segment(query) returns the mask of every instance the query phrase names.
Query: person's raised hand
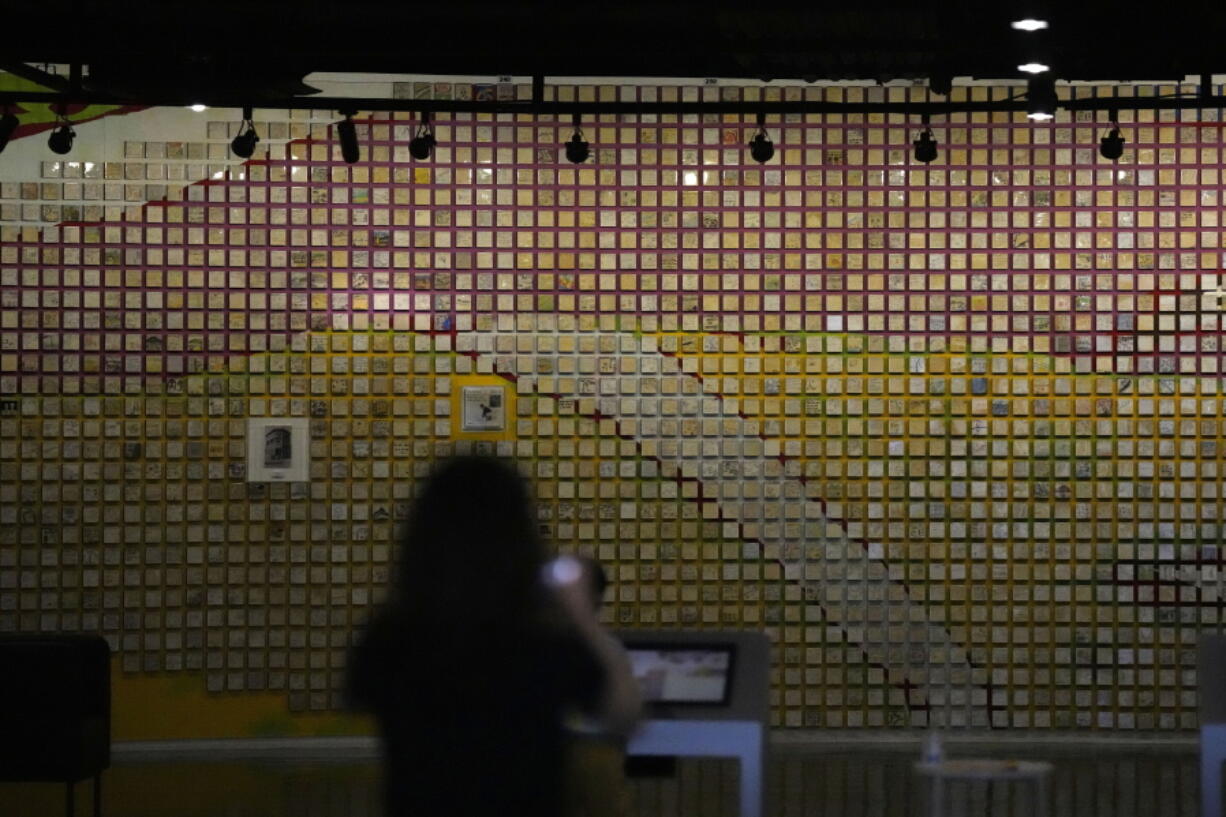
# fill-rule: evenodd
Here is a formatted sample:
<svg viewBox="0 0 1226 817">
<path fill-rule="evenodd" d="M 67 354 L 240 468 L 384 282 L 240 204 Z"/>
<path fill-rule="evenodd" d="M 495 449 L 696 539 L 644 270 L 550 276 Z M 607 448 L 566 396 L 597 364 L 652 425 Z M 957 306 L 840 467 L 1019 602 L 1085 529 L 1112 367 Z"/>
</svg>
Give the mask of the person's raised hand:
<svg viewBox="0 0 1226 817">
<path fill-rule="evenodd" d="M 570 618 L 580 625 L 594 619 L 594 601 L 589 583 L 584 581 L 583 566 L 579 561 L 568 556 L 562 556 L 547 563 L 544 567 L 544 580 Z"/>
</svg>

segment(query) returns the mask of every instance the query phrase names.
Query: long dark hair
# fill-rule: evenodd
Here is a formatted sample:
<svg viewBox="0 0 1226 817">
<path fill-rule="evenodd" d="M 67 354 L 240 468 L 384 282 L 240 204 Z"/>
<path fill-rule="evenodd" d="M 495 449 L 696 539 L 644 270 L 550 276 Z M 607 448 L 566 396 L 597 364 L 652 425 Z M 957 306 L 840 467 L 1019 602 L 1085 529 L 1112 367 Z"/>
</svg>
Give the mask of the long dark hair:
<svg viewBox="0 0 1226 817">
<path fill-rule="evenodd" d="M 419 487 L 402 535 L 400 557 L 391 600 L 393 607 L 407 616 L 409 623 L 430 626 L 444 623 L 452 633 L 472 627 L 503 631 L 531 626 L 544 604 L 539 572 L 547 554 L 539 535 L 528 484 L 511 463 L 488 457 L 467 456 L 441 461 Z"/>
</svg>

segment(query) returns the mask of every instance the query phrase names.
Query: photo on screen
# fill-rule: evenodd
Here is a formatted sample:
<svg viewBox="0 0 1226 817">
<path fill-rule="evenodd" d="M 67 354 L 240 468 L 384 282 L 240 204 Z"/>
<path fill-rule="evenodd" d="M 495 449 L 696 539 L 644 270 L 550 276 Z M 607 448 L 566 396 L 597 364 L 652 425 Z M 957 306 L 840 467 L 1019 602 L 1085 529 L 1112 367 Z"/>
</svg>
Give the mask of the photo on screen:
<svg viewBox="0 0 1226 817">
<path fill-rule="evenodd" d="M 644 700 L 649 704 L 695 704 L 718 705 L 727 704 L 730 699 L 734 652 L 733 645 L 688 644 L 673 645 L 638 643 L 626 643 L 633 672 Z"/>
</svg>

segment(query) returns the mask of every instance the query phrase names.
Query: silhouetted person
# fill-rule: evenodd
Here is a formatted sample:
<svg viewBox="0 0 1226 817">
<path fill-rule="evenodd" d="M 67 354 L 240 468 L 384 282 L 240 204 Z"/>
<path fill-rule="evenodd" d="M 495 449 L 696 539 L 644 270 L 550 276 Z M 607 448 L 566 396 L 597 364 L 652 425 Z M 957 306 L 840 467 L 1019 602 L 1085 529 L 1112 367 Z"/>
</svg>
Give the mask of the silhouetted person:
<svg viewBox="0 0 1226 817">
<path fill-rule="evenodd" d="M 416 497 L 403 535 L 401 557 L 388 604 L 376 616 L 350 657 L 350 699 L 374 711 L 383 744 L 385 809 L 390 817 L 466 817 L 476 815 L 557 817 L 563 813 L 564 715 L 576 709 L 625 728 L 638 712 L 631 679 L 623 679 L 600 631 L 580 566 L 566 559 L 546 564 L 526 483 L 509 463 L 468 456 L 444 462 L 435 469 Z"/>
</svg>

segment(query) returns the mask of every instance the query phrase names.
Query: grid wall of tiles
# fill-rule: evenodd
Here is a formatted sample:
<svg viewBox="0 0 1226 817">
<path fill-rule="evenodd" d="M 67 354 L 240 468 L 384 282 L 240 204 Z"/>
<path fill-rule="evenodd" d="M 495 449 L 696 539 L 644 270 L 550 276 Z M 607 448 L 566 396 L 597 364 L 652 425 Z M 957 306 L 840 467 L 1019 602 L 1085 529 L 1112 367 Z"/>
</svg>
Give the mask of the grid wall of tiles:
<svg viewBox="0 0 1226 817">
<path fill-rule="evenodd" d="M 112 641 L 124 674 L 199 673 L 210 692 L 284 691 L 291 711 L 339 708 L 346 646 L 385 584 L 415 480 L 439 455 L 476 450 L 515 458 L 536 483 L 541 526 L 558 549 L 597 555 L 615 583 L 604 615 L 616 627 L 764 628 L 774 639 L 773 720 L 788 727 L 906 726 L 1179 729 L 1195 727 L 1195 639 L 1222 622 L 1223 458 L 1223 134 L 1218 111 L 1121 112 L 1127 152 L 1116 164 L 1096 154 L 1106 121 L 1065 113 L 1049 125 L 1006 114 L 958 114 L 932 121 L 940 156 L 925 166 L 910 155 L 919 124 L 898 115 L 789 115 L 767 117 L 776 157 L 760 166 L 747 155 L 754 117 L 714 115 L 585 116 L 593 159 L 576 167 L 562 156 L 570 118 L 436 114 L 439 147 L 429 162 L 409 158 L 413 114 L 359 116 L 360 162 L 344 164 L 328 118 L 260 111 L 267 139 L 249 162 L 228 157 L 235 124 L 216 117 L 199 141 L 123 141 L 106 162 L 45 161 L 29 170 L 0 166 L 0 632 L 99 631 Z M 912 88 L 604 85 L 550 88 L 561 100 L 924 99 Z M 302 418 L 306 482 L 253 482 L 247 443 L 252 418 Z M 524 87 L 407 83 L 419 98 L 524 98 Z M 1077 87 L 1078 95 L 1159 95 L 1179 87 Z M 495 403 L 493 416 L 469 424 L 472 396 Z M 971 88 L 956 94 L 1004 98 L 1019 88 Z"/>
</svg>

